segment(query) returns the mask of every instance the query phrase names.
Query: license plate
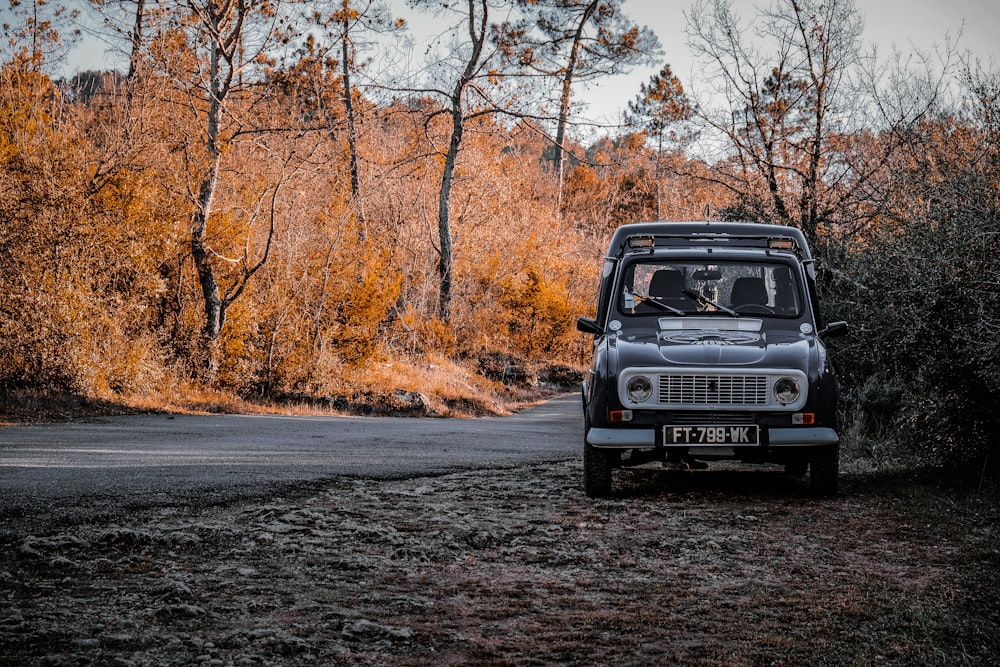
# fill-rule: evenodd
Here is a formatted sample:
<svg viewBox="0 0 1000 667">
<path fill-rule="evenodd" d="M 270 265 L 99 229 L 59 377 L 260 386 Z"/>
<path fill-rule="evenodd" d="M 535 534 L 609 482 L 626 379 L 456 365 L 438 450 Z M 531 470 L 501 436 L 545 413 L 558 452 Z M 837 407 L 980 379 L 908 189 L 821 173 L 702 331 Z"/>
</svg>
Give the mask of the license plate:
<svg viewBox="0 0 1000 667">
<path fill-rule="evenodd" d="M 664 445 L 757 445 L 759 441 L 759 427 L 755 425 L 742 425 L 728 426 L 705 425 L 701 426 L 663 426 L 663 433 Z"/>
</svg>

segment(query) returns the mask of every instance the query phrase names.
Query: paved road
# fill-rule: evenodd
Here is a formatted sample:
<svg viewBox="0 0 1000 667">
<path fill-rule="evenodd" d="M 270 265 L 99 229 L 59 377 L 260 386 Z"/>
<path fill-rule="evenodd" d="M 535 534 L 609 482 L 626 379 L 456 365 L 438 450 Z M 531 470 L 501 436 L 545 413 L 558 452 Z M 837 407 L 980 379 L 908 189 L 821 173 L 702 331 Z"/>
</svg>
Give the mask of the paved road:
<svg viewBox="0 0 1000 667">
<path fill-rule="evenodd" d="M 26 526 L 36 529 L 99 517 L 105 519 L 135 508 L 218 502 L 312 489 L 325 480 L 344 477 L 394 478 L 528 462 L 564 459 L 579 455 L 582 425 L 578 396 L 565 396 L 510 417 L 474 419 L 405 419 L 362 417 L 340 417 L 143 415 L 104 417 L 73 422 L 0 428 L 0 532 L 21 532 Z"/>
</svg>

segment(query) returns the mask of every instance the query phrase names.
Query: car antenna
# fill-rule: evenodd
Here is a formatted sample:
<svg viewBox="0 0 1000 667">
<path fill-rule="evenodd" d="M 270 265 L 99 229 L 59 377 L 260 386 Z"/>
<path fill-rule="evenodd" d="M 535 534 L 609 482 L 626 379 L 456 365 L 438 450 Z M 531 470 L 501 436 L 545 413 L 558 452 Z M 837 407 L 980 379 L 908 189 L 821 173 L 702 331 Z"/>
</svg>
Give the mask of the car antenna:
<svg viewBox="0 0 1000 667">
<path fill-rule="evenodd" d="M 706 223 L 710 223 L 712 222 L 711 217 L 711 204 L 706 202 L 705 211 Z"/>
</svg>

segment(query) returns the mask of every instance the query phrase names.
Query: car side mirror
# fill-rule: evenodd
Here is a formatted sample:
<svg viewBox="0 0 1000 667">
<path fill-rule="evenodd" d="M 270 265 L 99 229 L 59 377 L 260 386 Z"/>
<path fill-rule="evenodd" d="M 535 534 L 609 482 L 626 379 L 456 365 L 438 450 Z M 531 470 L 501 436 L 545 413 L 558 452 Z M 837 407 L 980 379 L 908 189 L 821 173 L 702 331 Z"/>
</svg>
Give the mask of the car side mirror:
<svg viewBox="0 0 1000 667">
<path fill-rule="evenodd" d="M 577 320 L 577 329 L 582 332 L 595 335 L 599 335 L 603 334 L 603 330 L 594 319 L 585 317 L 579 317 Z"/>
<path fill-rule="evenodd" d="M 848 323 L 845 321 L 837 321 L 828 324 L 823 330 L 818 333 L 822 336 L 831 337 L 843 336 L 848 333 L 849 327 Z"/>
</svg>

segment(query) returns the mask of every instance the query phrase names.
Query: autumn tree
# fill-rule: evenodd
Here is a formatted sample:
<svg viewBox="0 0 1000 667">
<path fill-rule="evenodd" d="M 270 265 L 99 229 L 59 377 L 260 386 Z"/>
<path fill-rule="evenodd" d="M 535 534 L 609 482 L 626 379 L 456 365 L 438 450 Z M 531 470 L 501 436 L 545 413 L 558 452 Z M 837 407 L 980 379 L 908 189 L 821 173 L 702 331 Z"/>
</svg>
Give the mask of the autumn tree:
<svg viewBox="0 0 1000 667">
<path fill-rule="evenodd" d="M 65 314 L 58 294 L 69 287 L 63 282 L 70 277 L 62 259 L 68 251 L 75 254 L 80 236 L 62 228 L 59 207 L 79 205 L 80 199 L 80 179 L 66 179 L 71 171 L 72 153 L 70 143 L 53 131 L 54 102 L 57 98 L 56 88 L 46 76 L 37 70 L 37 58 L 23 53 L 0 69 L 0 175 L 3 191 L 0 201 L 0 286 L 5 296 L 0 303 L 0 358 L 3 362 L 2 384 L 7 387 L 30 386 L 35 380 L 60 389 L 73 388 L 74 380 L 64 341 L 71 335 L 66 326 L 73 316 Z M 46 174 L 62 179 L 62 187 Z"/>
<path fill-rule="evenodd" d="M 491 41 L 491 0 L 469 0 L 462 6 L 431 0 L 413 0 L 414 7 L 441 13 L 455 13 L 460 19 L 455 28 L 456 41 L 447 54 L 433 54 L 434 58 L 441 57 L 435 66 L 443 70 L 438 76 L 439 86 L 412 91 L 438 98 L 443 106 L 432 111 L 428 119 L 428 127 L 439 114 L 446 118 L 445 138 L 441 144 L 434 142 L 434 150 L 442 160 L 437 210 L 439 295 L 438 302 L 438 317 L 446 322 L 450 317 L 453 283 L 452 197 L 459 157 L 468 123 L 481 116 L 511 111 L 511 99 L 504 97 L 504 74 L 499 67 L 498 51 Z"/>
<path fill-rule="evenodd" d="M 235 137 L 250 131 L 236 112 L 235 100 L 250 91 L 251 74 L 259 56 L 266 51 L 273 33 L 272 24 L 276 17 L 276 6 L 270 2 L 250 3 L 241 0 L 178 0 L 174 24 L 167 20 L 159 25 L 153 53 L 161 68 L 186 82 L 185 94 L 202 128 L 187 149 L 193 182 L 191 186 L 190 253 L 198 277 L 204 308 L 201 355 L 204 369 L 210 378 L 218 366 L 217 342 L 229 308 L 243 293 L 249 281 L 268 259 L 272 235 L 267 235 L 262 249 L 256 253 L 242 252 L 236 257 L 223 256 L 213 242 L 212 220 L 222 161 Z M 226 277 L 224 285 L 220 280 L 220 269 Z"/>
<path fill-rule="evenodd" d="M 340 29 L 341 61 L 341 70 L 343 93 L 342 97 L 346 121 L 350 162 L 351 187 L 352 199 L 361 232 L 360 239 L 363 243 L 365 236 L 365 217 L 361 198 L 358 153 L 357 123 L 353 96 L 354 92 L 351 83 L 351 72 L 355 62 L 354 47 L 351 39 L 353 26 L 363 18 L 364 14 L 351 6 L 349 0 L 343 0 L 343 4 L 331 17 Z"/>
<path fill-rule="evenodd" d="M 368 36 L 380 38 L 403 29 L 404 23 L 400 20 L 394 20 L 385 7 L 371 0 L 332 0 L 327 3 L 316 3 L 316 8 L 307 19 L 309 24 L 319 30 L 303 29 L 292 25 L 286 39 L 290 41 L 301 38 L 305 32 L 305 44 L 293 53 L 300 61 L 293 66 L 304 74 L 304 84 L 313 87 L 312 95 L 317 104 L 317 111 L 332 141 L 336 141 L 338 132 L 345 131 L 347 140 L 352 205 L 358 222 L 359 240 L 364 243 L 367 231 L 362 182 L 359 128 L 362 101 L 354 76 L 367 65 L 359 54 L 358 40 Z M 332 97 L 338 98 L 341 113 L 336 113 L 330 103 Z"/>
<path fill-rule="evenodd" d="M 512 24 L 509 30 L 500 33 L 500 42 L 505 51 L 522 66 L 557 82 L 558 104 L 555 117 L 554 154 L 553 162 L 558 188 L 561 194 L 565 166 L 566 133 L 570 120 L 573 87 L 577 84 L 628 72 L 635 66 L 652 63 L 661 53 L 659 39 L 649 28 L 638 25 L 624 13 L 623 0 L 519 0 L 518 4 L 526 10 L 528 17 L 525 23 Z"/>
<path fill-rule="evenodd" d="M 656 219 L 662 219 L 662 211 L 660 185 L 662 176 L 664 144 L 669 143 L 678 146 L 682 145 L 682 138 L 678 128 L 679 124 L 689 119 L 693 112 L 692 104 L 686 95 L 679 79 L 673 74 L 669 65 L 665 65 L 658 73 L 652 76 L 648 83 L 641 84 L 639 93 L 636 98 L 629 103 L 628 123 L 646 132 L 655 143 L 654 176 L 657 186 L 656 209 Z"/>
<path fill-rule="evenodd" d="M 67 3 L 52 3 L 45 0 L 1 0 L 7 7 L 4 11 L 3 21 L 0 25 L 0 58 L 5 62 L 17 57 L 22 66 L 27 64 L 41 71 L 61 61 L 80 38 L 81 32 L 77 24 L 80 14 L 79 8 Z"/>
<path fill-rule="evenodd" d="M 156 352 L 148 334 L 159 286 L 156 274 L 157 246 L 145 244 L 145 236 L 132 224 L 140 217 L 133 206 L 141 185 L 100 169 L 101 138 L 87 122 L 88 110 L 74 101 L 82 98 L 65 83 L 59 85 L 42 71 L 52 50 L 37 47 L 40 39 L 59 41 L 58 30 L 46 28 L 45 37 L 32 36 L 33 26 L 43 27 L 35 13 L 21 42 L 9 32 L 7 44 L 15 46 L 15 53 L 0 68 L 0 181 L 3 193 L 0 209 L 0 290 L 5 296 L 0 311 L 0 385 L 102 396 L 139 385 L 156 371 Z"/>
<path fill-rule="evenodd" d="M 688 15 L 690 39 L 712 85 L 701 93 L 697 116 L 707 139 L 724 138 L 728 150 L 715 177 L 741 200 L 736 215 L 798 226 L 812 239 L 823 224 L 844 222 L 853 210 L 851 193 L 880 167 L 874 163 L 847 165 L 841 160 L 847 139 L 877 115 L 875 102 L 861 83 L 866 63 L 862 61 L 861 37 L 863 20 L 852 0 L 780 0 L 755 23 L 747 23 L 734 13 L 733 2 L 697 0 Z M 885 119 L 892 124 L 911 119 L 924 107 L 918 107 L 905 119 Z"/>
</svg>

